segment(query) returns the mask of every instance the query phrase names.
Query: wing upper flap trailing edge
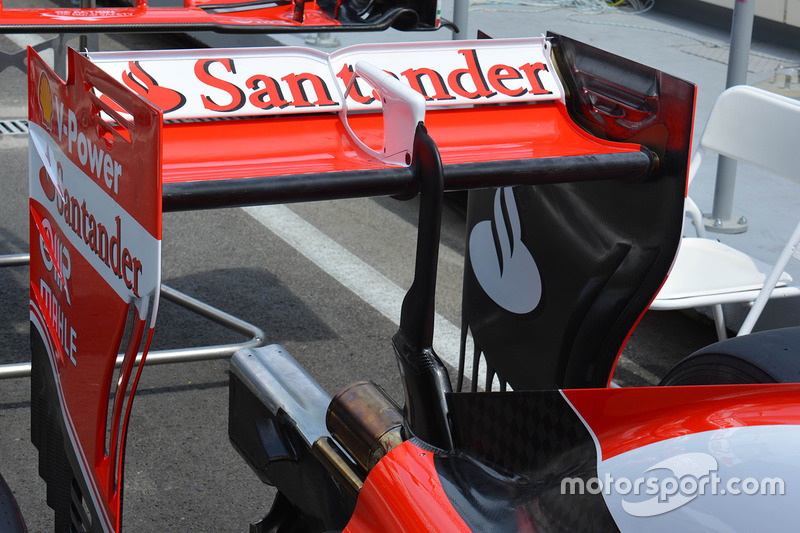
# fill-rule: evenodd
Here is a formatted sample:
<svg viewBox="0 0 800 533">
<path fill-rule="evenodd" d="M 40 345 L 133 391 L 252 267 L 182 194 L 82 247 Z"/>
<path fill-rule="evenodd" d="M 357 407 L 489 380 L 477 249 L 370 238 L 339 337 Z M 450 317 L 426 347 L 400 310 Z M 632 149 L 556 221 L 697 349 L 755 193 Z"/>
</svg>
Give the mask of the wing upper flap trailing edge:
<svg viewBox="0 0 800 533">
<path fill-rule="evenodd" d="M 123 449 L 128 415 L 141 364 L 138 353 L 147 351 L 157 308 L 160 283 L 161 226 L 160 113 L 74 51 L 69 52 L 70 74 L 66 84 L 31 50 L 29 54 L 29 175 L 31 251 L 31 307 L 32 333 L 46 348 L 46 356 L 37 370 L 51 386 L 48 400 L 58 407 L 58 424 L 47 431 L 62 431 L 74 477 L 79 484 L 86 510 L 80 528 L 95 531 L 117 531 L 120 524 Z M 110 123 L 104 118 L 117 114 L 92 93 L 96 88 L 133 118 Z M 49 435 L 33 439 L 39 450 Z M 114 369 L 120 353 L 122 361 L 120 369 Z"/>
</svg>

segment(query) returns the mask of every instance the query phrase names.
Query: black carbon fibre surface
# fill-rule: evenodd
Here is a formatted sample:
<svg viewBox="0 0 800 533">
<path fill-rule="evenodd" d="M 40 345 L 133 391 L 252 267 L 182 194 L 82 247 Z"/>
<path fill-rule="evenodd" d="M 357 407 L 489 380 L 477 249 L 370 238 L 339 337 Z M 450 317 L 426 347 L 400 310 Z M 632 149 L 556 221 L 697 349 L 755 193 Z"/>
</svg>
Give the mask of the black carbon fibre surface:
<svg viewBox="0 0 800 533">
<path fill-rule="evenodd" d="M 618 530 L 600 494 L 562 494 L 562 479 L 579 477 L 584 483 L 597 475 L 597 459 L 594 441 L 586 428 L 558 391 L 530 391 L 532 392 L 450 394 L 448 398 L 458 454 L 446 456 L 436 455 L 436 465 L 448 497 L 473 531 L 601 532 Z"/>
<path fill-rule="evenodd" d="M 568 92 L 567 107 L 574 122 L 598 138 L 641 144 L 657 155 L 658 165 L 647 178 L 631 180 L 623 177 L 543 185 L 516 187 L 512 191 L 470 191 L 467 210 L 468 240 L 464 281 L 464 319 L 489 366 L 515 390 L 605 387 L 623 343 L 665 280 L 680 241 L 691 134 L 694 86 L 658 71 L 557 35 L 551 35 L 554 54 Z"/>
<path fill-rule="evenodd" d="M 63 418 L 58 402 L 54 379 L 46 349 L 37 329 L 31 325 L 31 439 L 39 452 L 39 474 L 47 484 L 47 503 L 54 511 L 54 531 L 79 533 L 102 530 L 95 510 L 86 508 L 89 502 L 84 502 L 80 494 L 86 490 L 84 481 L 75 478 L 73 467 L 77 468 L 77 459 L 73 451 L 65 446 L 65 432 Z"/>
</svg>

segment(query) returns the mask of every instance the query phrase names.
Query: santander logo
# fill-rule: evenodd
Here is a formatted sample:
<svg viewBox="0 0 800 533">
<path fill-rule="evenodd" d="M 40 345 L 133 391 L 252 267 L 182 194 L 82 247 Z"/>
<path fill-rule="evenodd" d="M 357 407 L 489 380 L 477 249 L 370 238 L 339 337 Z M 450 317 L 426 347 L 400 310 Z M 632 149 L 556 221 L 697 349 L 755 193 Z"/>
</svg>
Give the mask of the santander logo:
<svg viewBox="0 0 800 533">
<path fill-rule="evenodd" d="M 555 101 L 562 100 L 563 90 L 549 56 L 549 45 L 543 37 L 522 39 L 420 43 L 389 43 L 347 47 L 330 54 L 297 47 L 170 51 L 102 52 L 90 53 L 90 60 L 139 95 L 161 109 L 168 119 L 186 119 L 324 112 L 337 112 L 344 106 L 350 111 L 380 110 L 381 106 L 372 87 L 354 74 L 353 65 L 362 60 L 387 72 L 424 96 L 429 106 L 448 106 Z"/>
<path fill-rule="evenodd" d="M 498 305 L 508 311 L 519 314 L 523 314 L 533 311 L 541 301 L 542 285 L 539 270 L 530 252 L 521 239 L 521 223 L 512 187 L 497 189 L 495 196 L 493 219 L 481 221 L 473 227 L 468 242 L 471 265 L 479 284 L 490 298 Z"/>
<path fill-rule="evenodd" d="M 162 110 L 163 113 L 170 113 L 184 106 L 186 102 L 186 97 L 178 91 L 160 86 L 153 76 L 143 69 L 138 61 L 131 61 L 127 64 L 129 69 L 123 72 L 121 78 L 123 83 L 134 92 L 155 106 Z M 101 100 L 114 109 L 119 112 L 125 112 L 119 106 L 106 96 L 102 95 Z"/>
<path fill-rule="evenodd" d="M 129 71 L 124 74 L 123 81 L 129 88 L 161 109 L 164 113 L 168 113 L 180 108 L 187 102 L 185 96 L 175 90 L 162 87 L 140 66 L 139 62 L 131 61 L 129 64 Z"/>
</svg>

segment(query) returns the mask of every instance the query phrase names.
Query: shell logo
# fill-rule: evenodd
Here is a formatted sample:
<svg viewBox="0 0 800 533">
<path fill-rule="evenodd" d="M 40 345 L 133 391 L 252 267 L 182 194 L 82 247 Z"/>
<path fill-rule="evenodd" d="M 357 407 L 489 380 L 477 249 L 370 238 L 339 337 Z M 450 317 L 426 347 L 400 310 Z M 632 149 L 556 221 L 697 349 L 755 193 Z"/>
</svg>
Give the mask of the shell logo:
<svg viewBox="0 0 800 533">
<path fill-rule="evenodd" d="M 42 122 L 50 129 L 52 129 L 53 101 L 50 83 L 47 77 L 43 73 L 40 77 L 38 91 L 39 101 L 39 105 L 42 112 Z"/>
</svg>

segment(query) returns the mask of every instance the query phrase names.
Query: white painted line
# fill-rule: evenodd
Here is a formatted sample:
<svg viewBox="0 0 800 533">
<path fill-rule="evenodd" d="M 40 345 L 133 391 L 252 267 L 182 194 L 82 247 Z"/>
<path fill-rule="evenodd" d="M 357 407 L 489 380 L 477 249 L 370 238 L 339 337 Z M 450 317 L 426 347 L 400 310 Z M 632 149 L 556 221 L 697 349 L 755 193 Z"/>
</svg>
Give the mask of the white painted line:
<svg viewBox="0 0 800 533">
<path fill-rule="evenodd" d="M 245 211 L 324 271 L 330 275 L 395 324 L 399 325 L 400 309 L 406 291 L 368 264 L 334 241 L 287 207 L 282 205 L 243 208 Z M 458 368 L 460 337 L 460 329 L 436 312 L 434 326 L 434 349 L 442 361 L 454 368 Z M 473 349 L 470 338 L 466 350 L 467 356 L 465 375 L 471 376 L 472 370 L 471 356 Z M 485 366 L 481 366 L 479 374 L 479 383 L 485 383 L 486 377 Z"/>
<path fill-rule="evenodd" d="M 657 376 L 634 361 L 624 356 L 620 356 L 618 363 L 619 366 L 645 379 L 653 386 L 657 385 L 662 380 Z"/>
</svg>

